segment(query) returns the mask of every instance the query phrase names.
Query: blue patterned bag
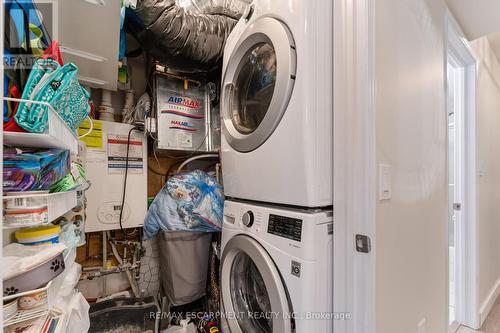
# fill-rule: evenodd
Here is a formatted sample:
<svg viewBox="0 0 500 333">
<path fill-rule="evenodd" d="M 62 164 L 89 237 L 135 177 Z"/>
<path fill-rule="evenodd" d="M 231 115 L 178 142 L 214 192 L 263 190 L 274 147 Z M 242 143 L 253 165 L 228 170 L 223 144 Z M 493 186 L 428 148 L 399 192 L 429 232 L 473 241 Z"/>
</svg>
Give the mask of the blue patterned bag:
<svg viewBox="0 0 500 333">
<path fill-rule="evenodd" d="M 31 71 L 22 95 L 22 99 L 49 103 L 70 128 L 75 131 L 83 120 L 88 116 L 90 109 L 88 101 L 89 97 L 89 93 L 79 83 L 77 77 L 77 67 L 71 63 L 66 64 L 62 67 L 55 61 L 51 59 L 39 59 L 35 63 Z M 47 131 L 48 127 L 48 105 L 20 102 L 15 118 L 18 125 L 30 132 L 39 133 L 43 133 Z"/>
<path fill-rule="evenodd" d="M 143 228 L 144 235 L 144 239 L 150 239 L 160 231 L 216 232 L 221 230 L 223 216 L 224 200 L 223 189 L 216 179 L 203 171 L 197 170 L 176 175 L 170 178 L 155 198 L 148 211 Z"/>
</svg>

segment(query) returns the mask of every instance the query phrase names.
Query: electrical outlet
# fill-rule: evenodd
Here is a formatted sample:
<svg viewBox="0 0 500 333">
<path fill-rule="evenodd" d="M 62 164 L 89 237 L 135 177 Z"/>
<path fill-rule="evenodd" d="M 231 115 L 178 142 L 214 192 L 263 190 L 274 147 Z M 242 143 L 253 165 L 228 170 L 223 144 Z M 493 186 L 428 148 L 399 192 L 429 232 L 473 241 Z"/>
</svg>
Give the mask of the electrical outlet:
<svg viewBox="0 0 500 333">
<path fill-rule="evenodd" d="M 426 319 L 424 318 L 418 323 L 417 328 L 417 333 L 426 333 Z"/>
</svg>

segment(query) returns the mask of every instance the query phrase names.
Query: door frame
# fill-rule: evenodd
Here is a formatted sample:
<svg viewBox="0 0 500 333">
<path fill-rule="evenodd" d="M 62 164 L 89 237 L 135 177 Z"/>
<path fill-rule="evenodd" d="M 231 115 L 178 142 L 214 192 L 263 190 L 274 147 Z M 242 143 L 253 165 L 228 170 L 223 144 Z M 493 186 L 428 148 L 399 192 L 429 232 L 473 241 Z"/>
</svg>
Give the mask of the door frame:
<svg viewBox="0 0 500 333">
<path fill-rule="evenodd" d="M 463 186 L 461 190 L 462 196 L 462 210 L 461 223 L 455 226 L 459 240 L 455 245 L 455 262 L 457 275 L 455 288 L 456 292 L 456 321 L 460 324 L 476 329 L 480 329 L 480 320 L 478 304 L 478 274 L 477 209 L 477 197 L 476 118 L 476 93 L 477 61 L 472 49 L 460 27 L 449 10 L 446 15 L 446 73 L 448 69 L 448 58 L 453 58 L 464 70 L 464 106 L 461 132 L 462 131 L 463 172 L 464 178 L 462 182 Z M 446 102 L 448 107 L 448 84 L 447 88 L 447 98 Z M 449 285 L 449 274 L 447 274 L 447 285 Z M 448 120 L 447 123 L 447 139 L 448 137 Z M 449 268 L 449 255 L 447 262 Z M 449 294 L 447 304 L 449 305 Z M 449 306 L 447 312 L 449 317 Z"/>
<path fill-rule="evenodd" d="M 334 0 L 334 44 L 334 93 L 333 167 L 334 197 L 334 297 L 334 311 L 336 318 L 333 322 L 334 332 L 351 333 L 376 333 L 376 298 L 376 273 L 375 269 L 376 253 L 376 170 L 375 65 L 375 5 L 373 0 Z M 356 238 L 357 234 L 366 235 L 371 239 L 371 252 L 365 253 L 356 251 Z"/>
<path fill-rule="evenodd" d="M 334 171 L 334 291 L 334 311 L 337 316 L 350 315 L 349 320 L 333 320 L 334 331 L 346 333 L 374 333 L 376 328 L 375 284 L 376 278 L 376 229 L 376 161 L 375 157 L 376 145 L 375 135 L 376 127 L 374 52 L 375 34 L 375 13 L 373 1 L 368 0 L 334 0 Z M 463 324 L 475 329 L 480 327 L 478 304 L 477 257 L 477 227 L 475 222 L 464 227 L 462 235 L 467 235 L 462 263 L 469 269 L 463 270 L 463 299 L 467 300 L 463 314 L 457 313 Z M 470 206 L 467 216 L 477 221 L 476 163 L 475 84 L 467 88 L 466 106 L 469 125 L 466 132 L 467 157 L 468 189 L 464 204 Z M 459 52 L 459 59 L 465 60 L 467 65 L 466 76 L 475 80 L 477 71 L 476 59 L 463 33 L 451 14 L 447 12 L 446 25 L 446 46 Z M 371 237 L 372 250 L 369 255 L 355 251 L 355 235 L 360 233 Z M 447 62 L 447 54 L 442 60 Z M 448 300 L 446 312 L 448 315 Z M 446 284 L 448 286 L 448 273 Z"/>
</svg>

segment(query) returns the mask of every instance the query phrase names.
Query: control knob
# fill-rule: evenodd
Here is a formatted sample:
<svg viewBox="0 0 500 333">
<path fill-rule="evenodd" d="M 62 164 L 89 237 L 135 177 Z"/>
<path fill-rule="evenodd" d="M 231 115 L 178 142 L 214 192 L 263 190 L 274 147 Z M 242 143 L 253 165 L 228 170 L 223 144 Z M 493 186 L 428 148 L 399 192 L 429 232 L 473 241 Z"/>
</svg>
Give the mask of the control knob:
<svg viewBox="0 0 500 333">
<path fill-rule="evenodd" d="M 247 212 L 243 214 L 242 219 L 243 224 L 247 227 L 251 227 L 253 225 L 254 221 L 254 215 L 252 211 L 247 211 Z"/>
</svg>

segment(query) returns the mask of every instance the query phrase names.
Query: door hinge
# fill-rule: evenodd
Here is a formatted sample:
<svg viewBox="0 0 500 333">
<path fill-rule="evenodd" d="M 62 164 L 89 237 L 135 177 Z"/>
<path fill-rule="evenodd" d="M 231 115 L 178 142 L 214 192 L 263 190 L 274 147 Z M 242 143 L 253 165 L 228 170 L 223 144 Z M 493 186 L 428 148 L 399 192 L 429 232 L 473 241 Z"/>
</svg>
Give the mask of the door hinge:
<svg viewBox="0 0 500 333">
<path fill-rule="evenodd" d="M 365 253 L 370 253 L 371 251 L 371 240 L 368 236 L 364 235 L 357 234 L 356 237 L 356 249 L 358 252 Z"/>
</svg>

